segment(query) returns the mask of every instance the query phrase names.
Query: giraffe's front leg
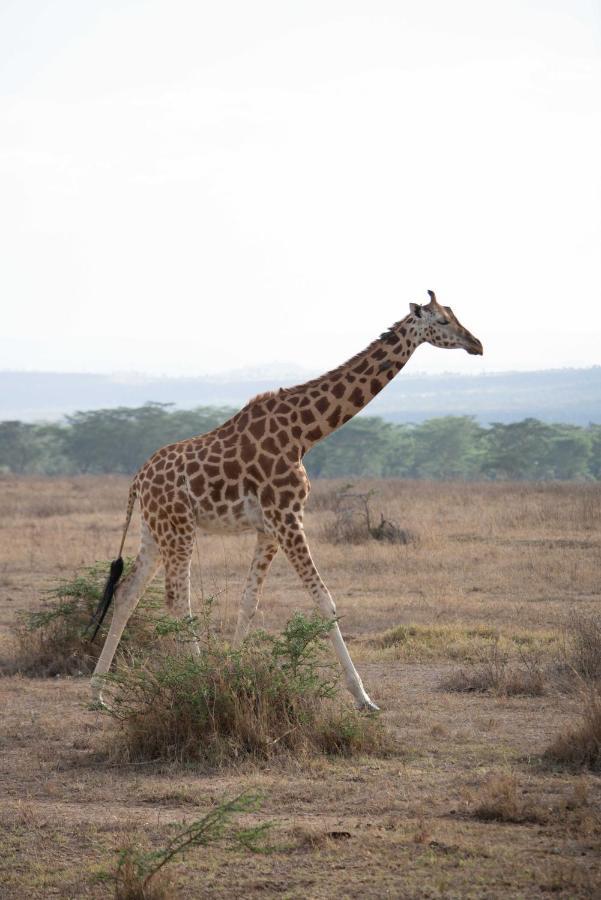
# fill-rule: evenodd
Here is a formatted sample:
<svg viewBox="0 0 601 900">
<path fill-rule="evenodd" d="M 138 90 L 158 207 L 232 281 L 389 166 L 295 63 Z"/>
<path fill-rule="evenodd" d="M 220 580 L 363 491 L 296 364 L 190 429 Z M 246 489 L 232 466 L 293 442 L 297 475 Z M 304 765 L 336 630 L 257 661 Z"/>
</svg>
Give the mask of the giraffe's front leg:
<svg viewBox="0 0 601 900">
<path fill-rule="evenodd" d="M 272 561 L 278 550 L 278 541 L 274 536 L 259 532 L 257 536 L 257 541 L 253 558 L 247 578 L 241 602 L 233 643 L 236 648 L 247 635 L 250 623 L 256 611 L 260 597 L 261 589 Z"/>
<path fill-rule="evenodd" d="M 305 586 L 325 617 L 333 617 L 336 613 L 336 607 L 328 589 L 322 580 L 311 556 L 302 522 L 297 519 L 293 523 L 279 528 L 278 535 L 285 553 Z M 379 707 L 371 700 L 353 663 L 337 622 L 335 622 L 329 633 L 335 651 L 343 671 L 346 685 L 353 697 L 357 708 L 370 711 L 378 711 Z"/>
</svg>

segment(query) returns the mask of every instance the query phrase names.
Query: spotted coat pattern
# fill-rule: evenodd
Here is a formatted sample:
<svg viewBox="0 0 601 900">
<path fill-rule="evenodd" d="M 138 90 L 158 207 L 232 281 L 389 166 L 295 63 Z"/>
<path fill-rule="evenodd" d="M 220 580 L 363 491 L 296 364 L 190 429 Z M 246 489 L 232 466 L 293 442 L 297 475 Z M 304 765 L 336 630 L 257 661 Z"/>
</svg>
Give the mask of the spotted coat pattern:
<svg viewBox="0 0 601 900">
<path fill-rule="evenodd" d="M 258 604 L 261 587 L 276 551 L 281 547 L 324 615 L 335 615 L 335 605 L 312 560 L 303 526 L 303 508 L 311 488 L 301 459 L 312 446 L 353 417 L 397 375 L 418 345 L 425 341 L 441 347 L 464 347 L 468 352 L 481 353 L 481 344 L 459 323 L 449 308 L 439 306 L 433 294 L 428 306 L 411 305 L 411 313 L 345 364 L 308 383 L 255 397 L 242 410 L 212 432 L 172 444 L 157 450 L 136 474 L 129 493 L 128 522 L 136 496 L 139 500 L 142 518 L 142 545 L 132 570 L 116 591 L 114 618 L 95 675 L 107 672 L 123 629 L 140 596 L 162 562 L 165 568 L 166 604 L 177 615 L 190 613 L 190 564 L 197 527 L 209 531 L 239 532 L 253 529 L 257 534 L 257 544 L 242 599 L 234 641 L 243 640 Z M 376 708 L 365 692 L 336 624 L 330 633 L 350 690 L 361 707 Z"/>
</svg>

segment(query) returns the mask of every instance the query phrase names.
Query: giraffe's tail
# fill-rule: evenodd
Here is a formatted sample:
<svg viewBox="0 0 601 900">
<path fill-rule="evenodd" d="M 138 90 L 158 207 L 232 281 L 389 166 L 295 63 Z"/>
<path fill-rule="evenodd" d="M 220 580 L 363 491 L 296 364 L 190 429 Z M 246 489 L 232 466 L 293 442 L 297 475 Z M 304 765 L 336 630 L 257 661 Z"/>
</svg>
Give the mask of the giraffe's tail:
<svg viewBox="0 0 601 900">
<path fill-rule="evenodd" d="M 89 642 L 94 641 L 113 599 L 116 588 L 124 569 L 124 562 L 122 556 L 123 547 L 130 522 L 136 497 L 136 479 L 133 480 L 129 491 L 126 518 L 118 557 L 111 562 L 110 571 L 104 589 L 102 598 L 91 620 L 86 629 L 86 633 L 94 626 L 94 630 Z"/>
</svg>

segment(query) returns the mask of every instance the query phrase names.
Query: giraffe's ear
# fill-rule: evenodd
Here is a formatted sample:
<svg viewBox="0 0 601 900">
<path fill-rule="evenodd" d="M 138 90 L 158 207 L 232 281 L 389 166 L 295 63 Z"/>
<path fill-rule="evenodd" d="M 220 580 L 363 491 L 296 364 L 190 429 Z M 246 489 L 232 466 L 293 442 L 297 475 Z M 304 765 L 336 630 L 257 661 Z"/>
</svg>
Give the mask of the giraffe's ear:
<svg viewBox="0 0 601 900">
<path fill-rule="evenodd" d="M 411 313 L 415 315 L 417 318 L 421 318 L 422 309 L 421 305 L 414 303 L 410 303 L 410 309 Z"/>
</svg>

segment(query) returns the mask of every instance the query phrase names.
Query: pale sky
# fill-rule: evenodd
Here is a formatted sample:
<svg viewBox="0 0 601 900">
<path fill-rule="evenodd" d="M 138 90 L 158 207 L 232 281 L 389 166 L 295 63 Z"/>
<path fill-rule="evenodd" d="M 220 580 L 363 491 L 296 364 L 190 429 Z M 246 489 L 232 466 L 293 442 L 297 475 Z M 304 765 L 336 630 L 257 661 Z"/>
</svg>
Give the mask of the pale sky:
<svg viewBox="0 0 601 900">
<path fill-rule="evenodd" d="M 484 343 L 485 357 L 420 347 L 410 365 L 412 371 L 473 372 L 601 364 L 601 6 L 593 0 L 417 0 L 200 2 L 115 0 L 0 1 L 0 369 L 199 374 L 278 363 L 314 370 L 331 368 L 361 348 L 433 290 Z"/>
</svg>

